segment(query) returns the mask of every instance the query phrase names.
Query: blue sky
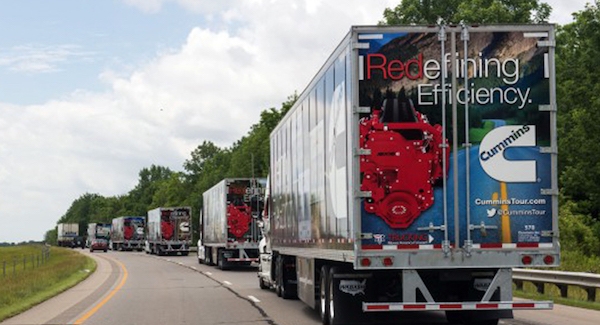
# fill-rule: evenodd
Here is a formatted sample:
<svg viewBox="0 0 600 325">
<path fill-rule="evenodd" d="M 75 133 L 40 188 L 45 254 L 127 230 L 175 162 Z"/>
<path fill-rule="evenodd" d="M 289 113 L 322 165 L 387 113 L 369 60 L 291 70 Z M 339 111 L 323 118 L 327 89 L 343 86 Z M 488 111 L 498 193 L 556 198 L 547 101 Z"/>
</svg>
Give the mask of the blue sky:
<svg viewBox="0 0 600 325">
<path fill-rule="evenodd" d="M 125 194 L 137 184 L 139 170 L 154 164 L 180 170 L 193 149 L 206 139 L 226 148 L 248 132 L 250 126 L 258 121 L 260 112 L 271 107 L 278 107 L 290 95 L 303 89 L 352 25 L 372 25 L 382 18 L 383 9 L 399 4 L 398 0 L 132 0 L 4 0 L 0 5 L 0 241 L 41 240 L 46 231 L 52 228 L 74 200 L 86 192 L 108 196 Z M 553 1 L 547 1 L 556 9 L 551 21 L 561 23 L 570 22 L 570 13 L 583 8 L 584 1 Z"/>
<path fill-rule="evenodd" d="M 175 3 L 165 3 L 159 12 L 148 13 L 118 0 L 95 1 L 85 0 L 39 1 L 24 0 L 3 2 L 0 12 L 1 27 L 0 70 L 1 89 L 0 101 L 21 104 L 31 104 L 40 103 L 53 98 L 67 96 L 76 88 L 98 91 L 106 87 L 98 77 L 101 72 L 107 69 L 126 72 L 135 69 L 136 65 L 151 60 L 160 52 L 182 45 L 192 27 L 205 24 L 206 20 L 203 15 L 188 11 Z"/>
</svg>

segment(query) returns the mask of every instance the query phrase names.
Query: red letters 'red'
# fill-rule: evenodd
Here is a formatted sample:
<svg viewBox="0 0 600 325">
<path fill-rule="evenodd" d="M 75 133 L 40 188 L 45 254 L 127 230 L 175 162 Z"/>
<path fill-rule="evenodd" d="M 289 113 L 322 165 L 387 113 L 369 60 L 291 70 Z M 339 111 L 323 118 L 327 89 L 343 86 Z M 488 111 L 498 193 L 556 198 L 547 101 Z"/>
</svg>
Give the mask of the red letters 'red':
<svg viewBox="0 0 600 325">
<path fill-rule="evenodd" d="M 385 55 L 379 53 L 367 54 L 366 71 L 367 69 L 367 79 L 371 79 L 373 71 L 381 71 L 383 79 L 399 80 L 405 77 L 411 80 L 417 80 L 423 78 L 423 57 L 422 53 L 418 54 L 417 58 L 410 59 L 405 62 L 398 60 L 391 60 L 388 62 Z M 417 69 L 415 73 L 415 64 Z"/>
</svg>

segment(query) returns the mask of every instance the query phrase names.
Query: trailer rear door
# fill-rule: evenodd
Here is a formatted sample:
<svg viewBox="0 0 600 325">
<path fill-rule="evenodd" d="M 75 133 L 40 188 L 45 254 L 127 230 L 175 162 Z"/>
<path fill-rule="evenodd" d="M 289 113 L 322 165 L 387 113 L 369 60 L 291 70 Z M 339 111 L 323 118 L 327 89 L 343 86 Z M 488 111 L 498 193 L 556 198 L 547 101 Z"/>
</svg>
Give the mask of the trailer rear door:
<svg viewBox="0 0 600 325">
<path fill-rule="evenodd" d="M 357 157 L 360 174 L 354 180 L 361 185 L 357 200 L 361 230 L 360 249 L 362 254 L 375 254 L 383 250 L 405 262 L 402 267 L 496 266 L 520 266 L 523 253 L 544 250 L 554 258 L 543 263 L 550 266 L 558 262 L 557 219 L 556 136 L 554 61 L 554 26 L 423 27 L 390 29 L 356 28 L 355 45 L 356 52 L 359 113 L 353 122 L 358 124 L 354 136 L 359 148 Z M 534 259 L 533 264 L 542 264 L 542 258 Z M 461 253 L 466 259 L 452 259 Z"/>
</svg>

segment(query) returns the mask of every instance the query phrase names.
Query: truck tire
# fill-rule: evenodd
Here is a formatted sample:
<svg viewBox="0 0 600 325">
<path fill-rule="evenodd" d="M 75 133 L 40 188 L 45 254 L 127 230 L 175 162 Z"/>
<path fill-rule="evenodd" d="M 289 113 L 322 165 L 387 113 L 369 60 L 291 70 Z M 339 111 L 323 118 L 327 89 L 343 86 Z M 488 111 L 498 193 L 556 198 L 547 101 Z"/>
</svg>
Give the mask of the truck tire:
<svg viewBox="0 0 600 325">
<path fill-rule="evenodd" d="M 217 268 L 223 270 L 229 270 L 229 266 L 228 266 L 226 261 L 222 250 L 218 250 L 217 255 Z"/>
<path fill-rule="evenodd" d="M 269 289 L 269 287 L 265 282 L 262 276 L 259 275 L 258 277 L 259 281 L 259 285 L 260 289 L 267 290 L 265 289 Z"/>
<path fill-rule="evenodd" d="M 278 255 L 277 259 L 276 272 L 276 291 L 278 295 L 284 299 L 293 299 L 297 298 L 296 289 L 291 286 L 290 281 L 287 275 L 284 264 L 285 262 L 285 256 Z"/>
<path fill-rule="evenodd" d="M 327 265 L 323 265 L 320 270 L 319 293 L 319 311 L 321 319 L 323 325 L 328 325 L 330 317 L 329 314 L 329 295 L 330 297 L 329 290 L 330 289 L 329 282 L 329 268 Z"/>
</svg>

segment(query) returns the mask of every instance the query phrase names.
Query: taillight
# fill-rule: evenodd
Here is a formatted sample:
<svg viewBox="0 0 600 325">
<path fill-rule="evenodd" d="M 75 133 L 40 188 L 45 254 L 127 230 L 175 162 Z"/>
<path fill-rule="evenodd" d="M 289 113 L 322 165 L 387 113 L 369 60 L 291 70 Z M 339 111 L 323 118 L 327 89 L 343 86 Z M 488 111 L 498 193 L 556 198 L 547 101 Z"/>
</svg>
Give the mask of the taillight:
<svg viewBox="0 0 600 325">
<path fill-rule="evenodd" d="M 365 267 L 369 267 L 371 264 L 371 260 L 368 258 L 362 258 L 360 264 L 361 262 L 361 266 Z"/>
<path fill-rule="evenodd" d="M 554 264 L 555 260 L 554 256 L 550 255 L 546 255 L 543 260 L 546 265 L 549 265 Z"/>
<path fill-rule="evenodd" d="M 390 257 L 385 257 L 383 260 L 383 265 L 387 267 L 392 266 L 393 264 L 393 259 Z"/>
<path fill-rule="evenodd" d="M 530 265 L 532 263 L 533 259 L 531 256 L 527 255 L 526 255 L 522 257 L 522 263 L 525 265 Z"/>
</svg>

